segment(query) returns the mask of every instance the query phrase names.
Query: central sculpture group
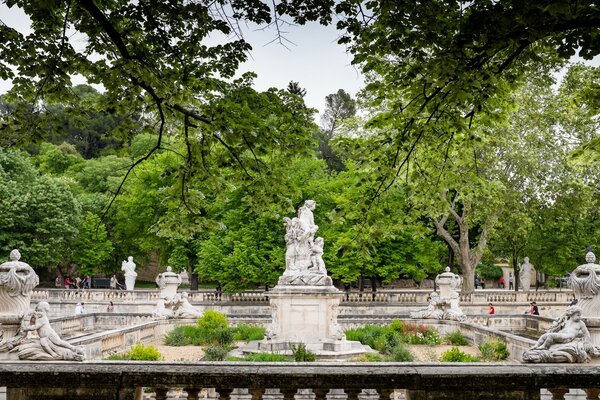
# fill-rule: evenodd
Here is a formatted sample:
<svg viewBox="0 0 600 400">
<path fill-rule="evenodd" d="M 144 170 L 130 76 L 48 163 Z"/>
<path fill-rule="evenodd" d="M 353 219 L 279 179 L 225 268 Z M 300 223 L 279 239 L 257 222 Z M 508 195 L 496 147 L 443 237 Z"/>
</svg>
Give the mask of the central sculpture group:
<svg viewBox="0 0 600 400">
<path fill-rule="evenodd" d="M 287 247 L 285 257 L 286 268 L 282 276 L 279 278 L 278 285 L 330 286 L 332 282 L 331 278 L 327 276 L 327 273 L 323 259 L 324 241 L 322 237 L 313 238 L 319 228 L 314 222 L 313 210 L 317 207 L 315 201 L 311 200 L 307 200 L 302 207 L 299 208 L 297 217 L 291 218 L 284 218 L 286 228 L 285 241 Z"/>
</svg>

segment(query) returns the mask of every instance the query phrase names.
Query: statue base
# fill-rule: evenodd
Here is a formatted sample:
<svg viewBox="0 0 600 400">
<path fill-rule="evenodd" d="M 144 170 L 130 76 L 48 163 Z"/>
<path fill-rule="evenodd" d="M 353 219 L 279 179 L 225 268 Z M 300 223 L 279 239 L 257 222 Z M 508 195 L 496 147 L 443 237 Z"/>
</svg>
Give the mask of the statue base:
<svg viewBox="0 0 600 400">
<path fill-rule="evenodd" d="M 240 354 L 264 352 L 272 352 L 284 354 L 292 354 L 293 348 L 301 344 L 306 345 L 307 349 L 315 353 L 319 359 L 344 359 L 356 357 L 367 352 L 372 352 L 372 349 L 357 342 L 346 340 L 343 331 L 337 322 L 339 304 L 344 294 L 332 285 L 326 286 L 312 286 L 278 285 L 269 292 L 269 298 L 272 314 L 272 322 L 266 334 L 267 338 L 261 341 L 254 341 L 234 352 Z"/>
<path fill-rule="evenodd" d="M 18 356 L 16 352 L 10 352 L 10 339 L 14 338 L 21 325 L 21 317 L 16 315 L 0 315 L 0 361 L 19 360 Z"/>
</svg>

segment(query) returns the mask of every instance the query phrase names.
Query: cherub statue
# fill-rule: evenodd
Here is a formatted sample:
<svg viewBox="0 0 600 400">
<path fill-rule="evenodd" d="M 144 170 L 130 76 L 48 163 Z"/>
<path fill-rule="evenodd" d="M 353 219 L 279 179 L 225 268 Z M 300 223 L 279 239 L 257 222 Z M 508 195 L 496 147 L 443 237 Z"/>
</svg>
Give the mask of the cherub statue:
<svg viewBox="0 0 600 400">
<path fill-rule="evenodd" d="M 23 343 L 16 347 L 20 359 L 45 360 L 64 360 L 81 361 L 85 359 L 83 349 L 74 346 L 60 338 L 50 324 L 47 314 L 50 308 L 49 303 L 42 301 L 37 304 L 34 312 L 29 314 L 23 318 L 21 325 L 21 331 L 25 336 L 28 331 L 36 331 L 40 339 Z"/>
</svg>

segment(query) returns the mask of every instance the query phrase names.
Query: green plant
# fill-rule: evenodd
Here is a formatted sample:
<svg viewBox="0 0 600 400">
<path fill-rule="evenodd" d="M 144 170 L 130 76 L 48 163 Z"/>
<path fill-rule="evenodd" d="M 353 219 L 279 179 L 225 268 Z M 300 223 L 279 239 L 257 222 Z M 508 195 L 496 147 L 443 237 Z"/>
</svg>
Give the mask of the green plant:
<svg viewBox="0 0 600 400">
<path fill-rule="evenodd" d="M 190 344 L 189 336 L 186 336 L 183 327 L 177 327 L 167 334 L 164 339 L 165 344 L 169 346 L 184 346 Z"/>
<path fill-rule="evenodd" d="M 244 357 L 243 361 L 260 362 L 277 362 L 290 361 L 290 357 L 282 354 L 272 353 L 257 353 L 253 354 L 249 354 Z"/>
<path fill-rule="evenodd" d="M 400 362 L 409 362 L 414 360 L 414 357 L 412 353 L 407 349 L 405 345 L 401 344 L 399 344 L 391 350 L 391 357 L 393 361 Z"/>
<path fill-rule="evenodd" d="M 129 360 L 129 359 L 126 354 L 118 353 L 120 354 L 112 354 L 106 357 L 106 360 Z"/>
<path fill-rule="evenodd" d="M 144 345 L 140 343 L 136 343 L 128 352 L 119 354 L 114 354 L 110 355 L 105 359 L 112 360 L 122 360 L 145 361 L 160 361 L 164 359 L 164 358 L 157 348 L 151 345 Z"/>
<path fill-rule="evenodd" d="M 203 360 L 208 361 L 224 361 L 227 356 L 229 350 L 226 348 L 222 346 L 209 346 L 211 347 L 207 347 L 204 351 L 204 355 Z"/>
<path fill-rule="evenodd" d="M 261 340 L 264 338 L 265 328 L 258 326 L 251 325 L 247 324 L 238 324 L 234 329 L 234 337 L 233 335 L 234 340 L 242 340 L 246 341 Z"/>
<path fill-rule="evenodd" d="M 130 360 L 143 361 L 159 361 L 164 359 L 164 358 L 157 348 L 151 345 L 145 345 L 138 343 L 132 347 L 128 353 Z"/>
<path fill-rule="evenodd" d="M 445 335 L 444 338 L 444 342 L 451 345 L 458 346 L 465 346 L 469 344 L 469 342 L 467 338 L 459 331 L 453 331 L 455 332 L 450 332 Z"/>
<path fill-rule="evenodd" d="M 499 341 L 487 341 L 479 346 L 479 351 L 481 352 L 482 358 L 487 361 L 497 361 L 506 360 L 510 354 L 507 347 L 505 342 Z"/>
<path fill-rule="evenodd" d="M 300 343 L 297 345 L 291 345 L 292 356 L 296 362 L 311 362 L 316 360 L 316 354 L 307 349 L 305 343 Z"/>
<path fill-rule="evenodd" d="M 478 358 L 463 352 L 457 347 L 453 347 L 445 352 L 440 356 L 439 360 L 443 362 L 478 362 L 479 360 Z"/>
<path fill-rule="evenodd" d="M 228 322 L 227 317 L 223 314 L 217 311 L 213 310 L 206 310 L 201 317 L 198 318 L 197 323 L 198 328 L 202 330 L 209 330 L 224 329 L 228 328 Z"/>
</svg>

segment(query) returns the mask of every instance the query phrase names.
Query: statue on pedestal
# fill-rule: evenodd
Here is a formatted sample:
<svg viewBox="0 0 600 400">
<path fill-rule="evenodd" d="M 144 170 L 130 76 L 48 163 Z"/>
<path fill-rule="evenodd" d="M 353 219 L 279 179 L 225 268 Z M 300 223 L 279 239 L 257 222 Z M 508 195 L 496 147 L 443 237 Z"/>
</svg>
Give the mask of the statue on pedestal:
<svg viewBox="0 0 600 400">
<path fill-rule="evenodd" d="M 523 263 L 520 268 L 519 276 L 520 286 L 524 292 L 528 292 L 530 288 L 531 284 L 531 272 L 533 269 L 533 265 L 529 262 L 529 258 L 525 257 Z"/>
<path fill-rule="evenodd" d="M 286 229 L 285 239 L 286 243 L 286 253 L 285 255 L 286 267 L 285 271 L 278 281 L 278 285 L 332 286 L 332 280 L 328 277 L 324 262 L 322 258 L 324 243 L 324 239 L 319 237 L 315 239 L 314 236 L 318 229 L 318 226 L 314 224 L 314 218 L 313 211 L 316 206 L 315 200 L 306 200 L 303 206 L 299 208 L 297 217 L 291 218 L 284 218 Z"/>
<path fill-rule="evenodd" d="M 576 305 L 569 307 L 564 315 L 555 321 L 546 333 L 542 335 L 536 343 L 528 350 L 523 353 L 523 361 L 535 363 L 578 363 L 589 362 L 591 358 L 600 356 L 600 348 L 592 344 L 590 334 L 585 324 L 581 319 L 581 308 Z"/>
<path fill-rule="evenodd" d="M 445 272 L 436 276 L 435 281 L 439 289 L 439 293 L 433 292 L 429 295 L 427 308 L 410 313 L 410 317 L 414 319 L 434 319 L 455 320 L 463 323 L 467 318 L 459 307 L 460 297 L 459 293 L 462 283 L 462 277 L 451 272 L 449 267 L 446 267 Z"/>
<path fill-rule="evenodd" d="M 122 271 L 124 272 L 125 280 L 126 290 L 134 290 L 137 274 L 135 270 L 136 269 L 136 265 L 133 260 L 133 256 L 129 256 L 127 261 L 122 261 Z"/>
<path fill-rule="evenodd" d="M 586 254 L 586 264 L 580 265 L 570 274 L 569 281 L 569 285 L 574 291 L 576 296 L 579 300 L 577 304 L 581 307 L 582 315 L 587 318 L 600 318 L 600 265 L 595 263 L 596 259 L 595 254 L 590 251 Z"/>
</svg>

